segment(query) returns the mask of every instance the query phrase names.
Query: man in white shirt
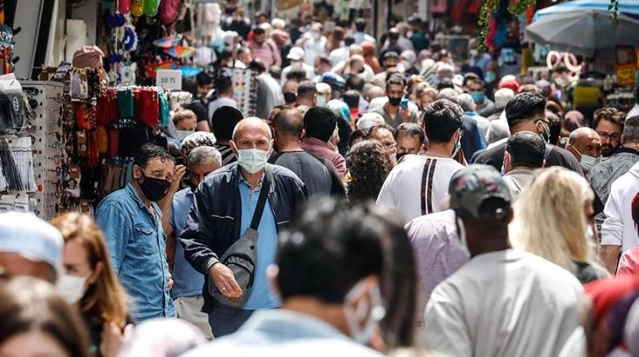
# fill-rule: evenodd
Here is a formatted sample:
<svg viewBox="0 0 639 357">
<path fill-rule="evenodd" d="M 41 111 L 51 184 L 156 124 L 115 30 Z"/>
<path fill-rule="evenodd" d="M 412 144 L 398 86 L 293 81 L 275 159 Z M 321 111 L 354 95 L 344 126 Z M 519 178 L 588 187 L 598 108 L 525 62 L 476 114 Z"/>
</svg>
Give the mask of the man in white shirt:
<svg viewBox="0 0 639 357">
<path fill-rule="evenodd" d="M 427 328 L 424 333 L 425 348 L 449 356 L 497 357 L 515 356 L 522 357 L 557 356 L 572 333 L 578 325 L 578 301 L 583 289 L 578 280 L 566 270 L 542 258 L 529 253 L 510 249 L 507 226 L 512 219 L 511 197 L 508 187 L 496 169 L 485 165 L 474 165 L 456 172 L 451 182 L 451 208 L 455 213 L 460 244 L 470 252 L 471 260 L 435 288 L 426 307 L 424 323 Z"/>
<path fill-rule="evenodd" d="M 287 80 L 287 76 L 294 67 L 303 69 L 306 74 L 306 79 L 312 79 L 315 74 L 313 66 L 306 64 L 303 60 L 305 56 L 305 52 L 302 48 L 298 47 L 293 47 L 289 52 L 286 58 L 290 60 L 290 65 L 286 67 L 282 70 L 281 77 L 281 84 L 284 85 Z"/>
<path fill-rule="evenodd" d="M 268 274 L 274 288 L 282 297 L 282 309 L 256 312 L 237 333 L 211 342 L 187 353 L 185 357 L 214 356 L 258 356 L 281 357 L 310 355 L 315 356 L 337 356 L 382 357 L 379 353 L 367 347 L 375 336 L 379 336 L 378 324 L 385 314 L 380 288 L 380 282 L 385 273 L 383 241 L 389 232 L 402 232 L 402 227 L 389 224 L 380 216 L 381 212 L 373 207 L 356 206 L 348 207 L 333 199 L 325 199 L 310 207 L 288 232 L 281 233 L 276 265 L 270 267 Z"/>
<path fill-rule="evenodd" d="M 634 116 L 639 116 L 639 87 L 637 87 L 636 94 L 635 93 L 636 99 L 636 103 L 632 109 L 629 112 L 626 117 L 626 119 L 630 118 Z"/>
<path fill-rule="evenodd" d="M 229 106 L 238 109 L 238 104 L 233 98 L 233 85 L 231 77 L 225 76 L 220 76 L 216 84 L 217 99 L 211 101 L 208 105 L 208 115 L 211 119 L 216 110 L 224 106 Z"/>
<path fill-rule="evenodd" d="M 429 144 L 428 151 L 422 156 L 406 155 L 403 162 L 394 168 L 389 175 L 383 185 L 376 204 L 397 210 L 407 222 L 419 216 L 442 211 L 441 203 L 447 194 L 450 180 L 454 173 L 464 167 L 452 158 L 459 151 L 462 132 L 463 112 L 458 105 L 446 99 L 442 99 L 432 103 L 425 109 L 422 117 L 425 131 Z"/>
<path fill-rule="evenodd" d="M 304 34 L 298 41 L 297 45 L 305 50 L 304 62 L 308 65 L 313 67 L 315 59 L 318 55 L 326 54 L 326 50 L 327 38 L 322 35 L 323 31 L 323 25 L 318 22 L 312 24 L 311 31 Z"/>
</svg>

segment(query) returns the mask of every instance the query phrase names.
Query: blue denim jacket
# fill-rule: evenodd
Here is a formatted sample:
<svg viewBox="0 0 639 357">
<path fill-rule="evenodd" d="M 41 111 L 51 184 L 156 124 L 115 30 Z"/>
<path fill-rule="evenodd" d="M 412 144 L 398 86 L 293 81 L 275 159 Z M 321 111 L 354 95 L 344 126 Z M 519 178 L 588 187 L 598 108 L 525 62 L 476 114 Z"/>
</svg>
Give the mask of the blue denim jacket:
<svg viewBox="0 0 639 357">
<path fill-rule="evenodd" d="M 161 212 L 158 206 L 153 202 L 154 215 L 151 215 L 130 182 L 126 187 L 107 196 L 99 205 L 96 212 L 96 222 L 104 232 L 113 268 L 120 282 L 134 301 L 134 307 L 133 316 L 137 322 L 157 317 L 176 317 L 175 308 L 168 289 L 168 279 L 169 275 L 166 251 L 166 239 L 161 222 Z"/>
</svg>

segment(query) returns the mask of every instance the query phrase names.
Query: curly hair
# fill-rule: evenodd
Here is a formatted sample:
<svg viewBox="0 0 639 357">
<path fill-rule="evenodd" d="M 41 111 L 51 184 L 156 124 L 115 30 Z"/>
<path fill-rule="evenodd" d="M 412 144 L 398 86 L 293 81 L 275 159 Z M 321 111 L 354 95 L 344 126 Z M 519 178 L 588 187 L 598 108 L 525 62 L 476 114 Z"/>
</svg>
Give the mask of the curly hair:
<svg viewBox="0 0 639 357">
<path fill-rule="evenodd" d="M 625 117 L 626 117 L 625 113 L 613 107 L 605 107 L 599 109 L 595 111 L 594 116 L 594 120 L 592 128 L 596 129 L 599 123 L 603 119 L 605 119 L 621 126 L 623 132 L 625 121 Z"/>
<path fill-rule="evenodd" d="M 352 201 L 376 200 L 379 193 L 386 178 L 392 169 L 392 164 L 382 144 L 375 140 L 365 140 L 354 145 L 350 151 L 350 167 L 351 181 L 348 188 L 348 197 Z"/>
</svg>

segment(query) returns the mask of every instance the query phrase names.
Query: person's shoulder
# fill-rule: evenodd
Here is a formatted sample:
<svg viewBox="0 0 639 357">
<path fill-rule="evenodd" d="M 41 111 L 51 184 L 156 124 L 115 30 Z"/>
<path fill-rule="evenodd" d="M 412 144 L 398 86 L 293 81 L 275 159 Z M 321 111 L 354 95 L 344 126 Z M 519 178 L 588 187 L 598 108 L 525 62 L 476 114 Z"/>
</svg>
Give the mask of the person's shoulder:
<svg viewBox="0 0 639 357">
<path fill-rule="evenodd" d="M 274 177 L 284 181 L 293 181 L 297 183 L 302 183 L 301 179 L 292 171 L 289 169 L 285 167 L 277 165 L 268 164 L 268 165 L 271 169 Z"/>
<path fill-rule="evenodd" d="M 455 215 L 454 210 L 447 210 L 417 217 L 407 223 L 404 227 L 411 240 L 422 238 L 424 234 L 420 234 L 423 228 L 437 230 L 452 228 L 452 233 L 456 232 L 455 223 Z"/>
<path fill-rule="evenodd" d="M 125 204 L 126 200 L 130 198 L 126 188 L 122 188 L 111 193 L 104 198 L 100 204 L 101 207 L 105 207 L 109 205 L 121 206 L 121 205 Z"/>
<path fill-rule="evenodd" d="M 567 286 L 571 285 L 575 288 L 581 288 L 581 284 L 574 275 L 567 270 L 541 257 L 531 253 L 525 252 L 521 252 L 522 256 L 522 260 L 527 266 L 528 271 L 533 272 L 545 281 L 553 281 L 561 283 Z"/>
<path fill-rule="evenodd" d="M 504 142 L 491 147 L 493 148 L 486 149 L 483 153 L 478 156 L 475 162 L 481 164 L 491 160 L 495 159 L 495 157 L 501 154 L 505 151 L 506 146 L 506 142 Z"/>
<path fill-rule="evenodd" d="M 190 192 L 191 194 L 192 192 L 191 188 L 185 188 L 175 193 L 174 198 L 173 197 L 174 202 L 180 202 L 184 200 Z"/>
</svg>

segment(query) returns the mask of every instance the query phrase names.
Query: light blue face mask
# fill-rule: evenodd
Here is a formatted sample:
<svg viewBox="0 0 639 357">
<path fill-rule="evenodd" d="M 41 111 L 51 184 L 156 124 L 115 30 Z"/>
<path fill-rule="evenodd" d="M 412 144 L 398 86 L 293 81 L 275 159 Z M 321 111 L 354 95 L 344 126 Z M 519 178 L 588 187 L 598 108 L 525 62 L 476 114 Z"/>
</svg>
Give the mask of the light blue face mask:
<svg viewBox="0 0 639 357">
<path fill-rule="evenodd" d="M 484 92 L 480 91 L 473 91 L 468 93 L 470 94 L 470 95 L 473 99 L 476 105 L 484 102 L 485 98 L 485 96 Z"/>
<path fill-rule="evenodd" d="M 494 71 L 487 71 L 484 77 L 485 82 L 487 83 L 491 83 L 495 81 L 496 79 L 496 75 Z"/>
</svg>

